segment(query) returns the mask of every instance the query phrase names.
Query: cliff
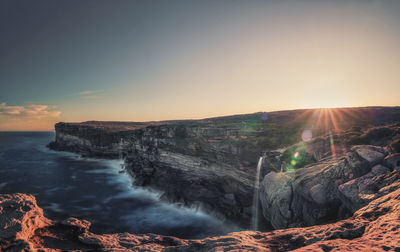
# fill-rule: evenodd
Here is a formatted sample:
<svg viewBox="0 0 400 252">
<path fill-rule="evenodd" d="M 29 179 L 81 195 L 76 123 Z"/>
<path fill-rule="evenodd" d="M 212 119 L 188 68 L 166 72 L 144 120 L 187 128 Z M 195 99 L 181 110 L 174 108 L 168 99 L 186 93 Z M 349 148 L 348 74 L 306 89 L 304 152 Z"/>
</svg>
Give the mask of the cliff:
<svg viewBox="0 0 400 252">
<path fill-rule="evenodd" d="M 228 129 L 203 126 L 172 124 L 145 127 L 132 130 L 116 131 L 79 124 L 70 124 L 58 123 L 56 127 L 56 141 L 49 146 L 54 149 L 77 152 L 85 156 L 108 158 L 116 158 L 120 155 L 124 157 L 126 170 L 135 178 L 135 184 L 141 186 L 149 186 L 164 193 L 163 197 L 171 201 L 180 202 L 186 205 L 196 205 L 222 218 L 226 218 L 236 222 L 242 222 L 244 226 L 250 223 L 253 185 L 254 181 L 253 176 L 254 162 L 260 154 L 256 151 L 248 152 L 243 148 L 230 144 L 230 139 L 238 136 L 238 131 Z"/>
<path fill-rule="evenodd" d="M 354 144 L 383 144 L 378 141 L 380 132 L 367 134 L 368 128 L 400 122 L 400 109 L 396 107 L 392 108 L 372 107 L 370 108 L 353 108 L 329 110 L 300 110 L 250 114 L 195 120 L 152 122 L 143 123 L 113 122 L 56 123 L 56 140 L 48 145 L 55 150 L 71 151 L 86 156 L 108 158 L 124 157 L 126 170 L 134 177 L 136 185 L 152 187 L 163 192 L 165 199 L 190 205 L 197 205 L 209 212 L 245 227 L 249 227 L 251 214 L 257 162 L 260 156 L 264 155 L 261 178 L 271 172 L 277 172 L 290 161 L 292 154 L 299 149 L 303 159 L 287 169 L 297 170 L 332 156 L 330 141 L 334 139 L 343 148 L 337 148 L 334 154 L 338 157 L 345 156 Z M 350 206 L 344 206 L 344 201 L 334 198 L 321 208 L 327 209 L 333 201 L 335 210 L 342 209 L 339 214 L 328 212 L 320 218 L 311 218 L 284 213 L 286 217 L 278 220 L 289 224 L 271 224 L 275 227 L 287 227 L 290 223 L 297 226 L 317 224 L 340 219 L 351 214 Z M 260 220 L 267 228 L 272 220 L 265 199 L 269 195 L 263 186 L 261 198 L 265 220 Z M 305 129 L 312 129 L 312 141 L 305 143 L 301 142 Z M 315 204 L 311 201 L 309 211 L 313 211 Z M 290 176 L 296 176 L 302 172 L 293 173 L 287 172 Z M 298 200 L 309 199 L 303 196 L 295 198 Z M 343 183 L 351 179 L 346 177 Z M 327 136 L 327 128 L 331 134 Z M 337 177 L 345 176 L 341 173 Z M 362 176 L 364 172 L 356 175 Z"/>
</svg>

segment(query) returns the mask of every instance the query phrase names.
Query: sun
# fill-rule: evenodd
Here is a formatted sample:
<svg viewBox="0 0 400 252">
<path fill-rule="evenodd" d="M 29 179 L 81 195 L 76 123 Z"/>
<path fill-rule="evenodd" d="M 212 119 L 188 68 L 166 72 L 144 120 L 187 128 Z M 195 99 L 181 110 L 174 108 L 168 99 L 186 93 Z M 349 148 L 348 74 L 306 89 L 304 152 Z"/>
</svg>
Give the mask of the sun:
<svg viewBox="0 0 400 252">
<path fill-rule="evenodd" d="M 337 101 L 331 101 L 327 100 L 321 101 L 316 100 L 308 103 L 308 105 L 305 105 L 304 108 L 309 109 L 328 109 L 341 108 L 350 107 L 348 103 L 347 102 Z"/>
<path fill-rule="evenodd" d="M 356 116 L 354 113 L 353 109 L 335 108 L 320 108 L 314 109 L 306 110 L 299 115 L 298 114 L 299 118 L 303 118 L 307 120 L 303 130 L 301 132 L 301 140 L 306 144 L 312 141 L 316 137 L 322 137 L 319 139 L 324 142 L 323 146 L 318 148 L 327 148 L 325 146 L 329 146 L 329 151 L 332 157 L 336 157 L 342 155 L 346 150 L 346 146 L 344 146 L 340 139 L 339 135 L 342 134 L 348 125 L 348 121 L 353 121 Z M 313 145 L 311 143 L 310 147 L 311 149 Z"/>
<path fill-rule="evenodd" d="M 354 98 L 350 95 L 348 93 L 345 89 L 341 88 L 336 82 L 331 81 L 327 81 L 322 84 L 315 85 L 310 88 L 303 90 L 299 97 L 301 101 L 301 106 L 304 108 L 310 108 L 314 109 L 323 108 L 338 108 L 349 107 L 352 105 Z"/>
</svg>

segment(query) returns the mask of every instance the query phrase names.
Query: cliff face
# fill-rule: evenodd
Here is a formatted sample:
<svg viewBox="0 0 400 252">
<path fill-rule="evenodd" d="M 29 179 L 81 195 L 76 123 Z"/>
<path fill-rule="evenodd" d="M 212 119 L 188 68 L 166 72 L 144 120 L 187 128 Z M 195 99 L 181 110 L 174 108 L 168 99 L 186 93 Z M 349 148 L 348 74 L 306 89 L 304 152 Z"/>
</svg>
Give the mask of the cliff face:
<svg viewBox="0 0 400 252">
<path fill-rule="evenodd" d="M 239 132 L 231 129 L 216 128 L 188 127 L 177 126 L 171 127 L 145 128 L 140 134 L 140 138 L 136 138 L 128 148 L 130 150 L 127 154 L 126 159 L 127 168 L 135 176 L 137 185 L 148 186 L 159 189 L 164 192 L 165 199 L 181 202 L 188 205 L 199 205 L 207 211 L 218 215 L 245 226 L 249 225 L 251 216 L 252 196 L 254 189 L 254 177 L 256 162 L 261 152 L 255 150 L 251 151 L 233 143 L 230 139 L 240 137 Z"/>
<path fill-rule="evenodd" d="M 246 148 L 234 144 L 229 140 L 239 137 L 239 131 L 230 129 L 189 125 L 166 125 L 152 126 L 126 131 L 110 131 L 85 125 L 58 123 L 56 127 L 56 141 L 50 144 L 52 149 L 76 152 L 86 156 L 112 158 L 117 158 L 120 154 L 124 157 L 127 171 L 135 178 L 135 184 L 142 186 L 149 186 L 163 192 L 166 199 L 176 202 L 181 202 L 186 205 L 196 205 L 220 217 L 246 226 L 250 223 L 255 164 L 260 153 L 256 151 L 249 152 Z"/>
<path fill-rule="evenodd" d="M 52 149 L 60 151 L 67 151 L 77 153 L 88 157 L 111 158 L 118 158 L 119 156 L 120 147 L 119 143 L 121 138 L 126 137 L 122 132 L 115 132 L 96 128 L 89 125 L 72 124 L 64 123 L 57 123 L 55 126 L 56 137 L 54 142 L 51 142 L 48 146 Z"/>
<path fill-rule="evenodd" d="M 257 162 L 261 155 L 265 156 L 261 174 L 261 178 L 272 172 L 277 172 L 290 161 L 291 156 L 298 151 L 305 158 L 289 169 L 298 169 L 325 159 L 333 155 L 329 143 L 334 139 L 342 148 L 337 147 L 335 154 L 339 157 L 345 155 L 353 144 L 374 144 L 385 146 L 383 139 L 389 134 L 380 131 L 365 133 L 366 128 L 400 121 L 400 108 L 371 108 L 338 109 L 333 112 L 341 115 L 341 120 L 333 122 L 329 113 L 317 110 L 304 110 L 261 113 L 197 120 L 138 123 L 110 122 L 56 123 L 56 140 L 48 145 L 54 149 L 75 152 L 86 156 L 108 158 L 124 157 L 127 171 L 134 177 L 136 185 L 153 187 L 164 193 L 165 199 L 190 205 L 198 205 L 207 211 L 245 227 L 249 226 L 250 222 Z M 273 199 L 266 200 L 274 189 L 264 186 L 273 175 L 263 182 L 261 198 L 265 219 L 262 223 L 275 222 L 274 227 L 307 225 L 340 219 L 350 214 L 348 207 L 341 201 L 332 200 L 322 207 L 330 211 L 320 211 L 321 218 L 310 218 L 293 214 L 290 209 L 280 214 L 278 219 L 271 218 L 270 209 L 277 209 Z M 303 183 L 296 184 L 297 178 L 282 181 L 274 177 L 271 185 L 276 184 L 283 194 L 279 196 L 292 202 L 310 198 L 307 191 L 307 197 L 293 197 L 292 180 L 298 188 L 303 188 Z M 308 144 L 292 145 L 301 140 L 303 130 L 309 128 L 312 120 L 325 124 L 312 123 L 312 135 L 315 139 Z M 333 136 L 325 136 L 327 128 L 332 128 Z M 342 172 L 337 177 L 345 178 L 344 182 L 351 180 Z M 289 177 L 300 175 L 300 170 L 296 173 L 287 173 Z M 281 184 L 288 185 L 287 190 L 280 188 Z M 330 212 L 342 209 L 339 215 Z M 312 202 L 309 212 L 317 205 Z M 355 174 L 362 177 L 367 171 Z M 317 169 L 324 169 L 321 165 Z M 335 203 L 331 209 L 331 202 Z M 318 187 L 313 188 L 318 192 Z"/>
</svg>

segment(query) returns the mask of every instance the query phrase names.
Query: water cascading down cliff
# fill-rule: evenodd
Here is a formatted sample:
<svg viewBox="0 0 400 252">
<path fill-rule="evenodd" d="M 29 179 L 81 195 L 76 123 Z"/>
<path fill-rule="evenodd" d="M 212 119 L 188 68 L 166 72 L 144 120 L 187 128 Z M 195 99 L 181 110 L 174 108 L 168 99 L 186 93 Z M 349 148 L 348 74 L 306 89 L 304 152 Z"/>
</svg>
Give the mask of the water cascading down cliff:
<svg viewBox="0 0 400 252">
<path fill-rule="evenodd" d="M 252 229 L 254 230 L 258 230 L 259 212 L 259 197 L 260 181 L 260 177 L 261 169 L 264 157 L 260 157 L 257 166 L 256 175 L 254 187 L 253 201 L 252 210 Z"/>
<path fill-rule="evenodd" d="M 123 138 L 121 138 L 120 141 L 118 148 L 119 160 L 121 162 L 120 164 L 122 171 L 125 167 L 125 164 L 123 154 L 122 155 L 123 147 Z"/>
</svg>

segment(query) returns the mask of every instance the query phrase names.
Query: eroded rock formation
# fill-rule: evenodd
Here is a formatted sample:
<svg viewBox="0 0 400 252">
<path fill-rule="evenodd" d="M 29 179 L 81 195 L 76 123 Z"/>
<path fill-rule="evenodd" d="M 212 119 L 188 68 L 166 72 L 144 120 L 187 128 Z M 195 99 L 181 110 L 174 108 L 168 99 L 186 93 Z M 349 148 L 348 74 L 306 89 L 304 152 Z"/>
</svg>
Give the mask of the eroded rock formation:
<svg viewBox="0 0 400 252">
<path fill-rule="evenodd" d="M 400 127 L 396 125 L 386 125 L 388 126 L 373 127 L 360 132 L 357 142 L 365 143 L 367 145 L 351 145 L 354 139 L 345 132 L 330 136 L 331 141 L 326 140 L 322 137 L 288 147 L 274 160 L 287 160 L 292 160 L 294 165 L 286 165 L 286 169 L 279 172 L 271 171 L 264 178 L 261 184 L 260 198 L 264 216 L 271 224 L 276 229 L 317 225 L 333 222 L 347 217 L 373 200 L 384 194 L 381 190 L 398 179 L 398 174 L 390 172 L 397 170 L 398 156 L 397 149 L 390 147 L 400 139 Z M 299 168 L 295 162 L 300 163 L 305 160 Z M 318 158 L 312 157 L 317 152 Z M 321 142 L 329 143 L 324 146 Z"/>
<path fill-rule="evenodd" d="M 372 249 L 386 251 L 400 251 L 400 184 L 399 179 L 387 186 L 381 188 L 380 192 L 385 195 L 378 198 L 359 210 L 350 218 L 331 224 L 301 228 L 292 228 L 267 232 L 242 231 L 229 234 L 224 236 L 212 237 L 200 240 L 188 240 L 152 234 L 136 235 L 126 233 L 98 235 L 90 232 L 90 225 L 88 221 L 72 218 L 59 222 L 50 220 L 43 216 L 43 211 L 37 205 L 34 197 L 26 194 L 0 194 L 0 251 L 63 251 L 67 250 L 82 251 L 218 251 L 286 251 L 290 250 L 303 251 L 367 251 Z M 385 175 L 391 177 L 400 177 L 399 172 L 394 171 Z"/>
<path fill-rule="evenodd" d="M 164 198 L 170 201 L 181 202 L 187 205 L 199 205 L 206 211 L 245 227 L 249 227 L 251 217 L 252 195 L 254 190 L 255 170 L 259 156 L 264 154 L 270 158 L 265 158 L 261 174 L 262 178 L 270 172 L 278 172 L 283 165 L 285 155 L 290 155 L 298 147 L 285 148 L 299 141 L 302 131 L 316 114 L 322 117 L 317 110 L 296 110 L 222 117 L 199 120 L 153 122 L 143 123 L 106 122 L 60 123 L 56 124 L 56 140 L 48 146 L 56 150 L 72 151 L 89 157 L 115 158 L 119 156 L 121 151 L 125 161 L 127 171 L 134 176 L 136 185 L 152 187 L 164 193 Z M 306 158 L 294 168 L 300 168 L 304 165 L 319 162 L 333 155 L 329 150 L 329 139 L 326 135 L 326 127 L 338 127 L 346 132 L 332 136 L 335 141 L 342 144 L 342 148 L 335 149 L 338 154 L 346 153 L 351 144 L 380 144 L 396 134 L 392 129 L 380 129 L 364 132 L 367 127 L 392 123 L 400 120 L 399 108 L 376 108 L 359 108 L 337 109 L 337 113 L 342 113 L 343 118 L 334 125 L 325 125 L 313 128 L 313 151 L 304 150 Z M 329 212 L 339 210 L 335 202 L 332 207 L 328 204 L 337 199 L 337 195 L 329 190 L 335 186 L 329 181 L 328 195 L 328 199 L 323 199 L 320 186 L 311 181 L 308 185 L 296 184 L 296 188 L 303 191 L 308 198 L 316 197 Z M 323 223 L 330 220 L 330 213 L 324 215 L 321 209 L 319 218 L 301 216 L 287 217 L 291 221 L 277 225 L 282 226 Z M 293 201 L 280 203 L 284 209 L 283 216 L 292 216 L 291 210 L 285 206 L 303 198 L 288 196 L 289 190 L 284 197 Z M 354 178 L 366 174 L 371 166 L 364 171 L 360 168 L 353 171 Z M 328 164 L 321 164 L 308 170 L 323 177 L 319 169 Z M 293 181 L 308 181 L 308 175 L 298 171 L 298 175 L 305 178 L 301 180 L 295 179 Z M 348 175 L 336 174 L 334 178 L 349 180 Z M 307 187 L 312 184 L 313 189 L 310 197 Z M 345 210 L 341 210 L 343 217 L 347 214 Z M 264 212 L 266 216 L 275 214 Z M 307 212 L 314 211 L 310 208 Z M 283 221 L 282 218 L 275 221 Z"/>
<path fill-rule="evenodd" d="M 341 157 L 328 159 L 286 172 L 271 172 L 265 176 L 262 182 L 260 197 L 262 204 L 264 217 L 271 222 L 272 226 L 277 229 L 290 227 L 315 225 L 335 221 L 346 217 L 375 199 L 382 195 L 381 189 L 397 180 L 399 175 L 391 173 L 394 168 L 384 166 L 384 160 L 388 153 L 385 148 L 371 145 L 353 146 L 350 151 Z"/>
</svg>

